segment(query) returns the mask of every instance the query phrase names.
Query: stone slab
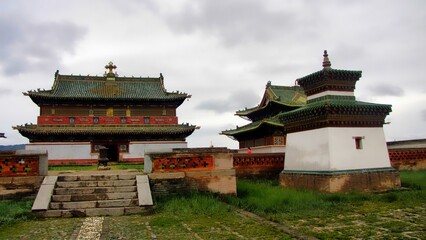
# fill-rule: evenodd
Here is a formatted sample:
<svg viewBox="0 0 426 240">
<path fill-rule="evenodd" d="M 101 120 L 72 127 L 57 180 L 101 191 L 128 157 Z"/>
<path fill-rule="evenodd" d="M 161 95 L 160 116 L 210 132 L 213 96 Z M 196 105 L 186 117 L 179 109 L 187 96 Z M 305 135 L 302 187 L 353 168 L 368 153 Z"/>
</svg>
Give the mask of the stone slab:
<svg viewBox="0 0 426 240">
<path fill-rule="evenodd" d="M 124 215 L 124 208 L 94 208 L 92 209 L 86 209 L 85 212 L 87 216 L 115 216 Z"/>
<path fill-rule="evenodd" d="M 185 173 L 183 172 L 172 172 L 168 173 L 154 173 L 148 174 L 150 180 L 151 179 L 172 179 L 183 178 L 185 177 Z"/>
<path fill-rule="evenodd" d="M 32 207 L 32 211 L 34 211 L 47 210 L 49 206 L 55 185 L 56 182 L 58 177 L 56 176 L 46 176 L 44 180 L 45 183 L 46 181 L 46 184 L 42 184 L 35 200 Z"/>
<path fill-rule="evenodd" d="M 139 204 L 139 206 L 152 206 L 153 204 L 152 196 L 150 187 L 149 182 L 148 176 L 146 175 L 139 175 L 136 177 L 137 185 L 137 189 Z"/>
</svg>

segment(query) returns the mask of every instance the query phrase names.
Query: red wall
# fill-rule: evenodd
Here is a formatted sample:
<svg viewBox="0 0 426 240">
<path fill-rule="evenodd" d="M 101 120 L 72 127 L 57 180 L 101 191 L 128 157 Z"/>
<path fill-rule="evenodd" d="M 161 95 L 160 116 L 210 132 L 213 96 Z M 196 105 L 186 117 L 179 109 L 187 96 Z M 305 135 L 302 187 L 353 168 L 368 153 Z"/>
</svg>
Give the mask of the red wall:
<svg viewBox="0 0 426 240">
<path fill-rule="evenodd" d="M 66 125 L 70 124 L 70 116 L 39 116 L 37 123 L 41 125 L 45 124 L 54 125 Z M 149 121 L 150 120 L 149 124 L 178 124 L 178 117 L 174 116 L 153 116 L 149 117 Z M 98 116 L 99 122 L 96 124 L 122 124 L 121 119 L 123 117 L 115 116 Z M 94 124 L 94 118 L 96 117 L 90 116 L 74 116 L 74 124 Z M 126 121 L 125 124 L 145 124 L 145 116 L 133 116 L 129 117 L 126 117 Z"/>
</svg>

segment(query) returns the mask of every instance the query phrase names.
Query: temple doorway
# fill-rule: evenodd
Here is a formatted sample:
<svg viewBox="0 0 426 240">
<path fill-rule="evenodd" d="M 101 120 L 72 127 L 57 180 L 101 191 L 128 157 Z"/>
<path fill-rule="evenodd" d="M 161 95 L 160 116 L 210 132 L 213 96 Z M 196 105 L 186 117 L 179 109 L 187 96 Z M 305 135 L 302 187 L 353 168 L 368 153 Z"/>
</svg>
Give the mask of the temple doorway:
<svg viewBox="0 0 426 240">
<path fill-rule="evenodd" d="M 119 158 L 119 145 L 117 144 L 103 144 L 103 146 L 107 148 L 107 158 L 110 160 L 108 161 L 117 162 Z"/>
</svg>

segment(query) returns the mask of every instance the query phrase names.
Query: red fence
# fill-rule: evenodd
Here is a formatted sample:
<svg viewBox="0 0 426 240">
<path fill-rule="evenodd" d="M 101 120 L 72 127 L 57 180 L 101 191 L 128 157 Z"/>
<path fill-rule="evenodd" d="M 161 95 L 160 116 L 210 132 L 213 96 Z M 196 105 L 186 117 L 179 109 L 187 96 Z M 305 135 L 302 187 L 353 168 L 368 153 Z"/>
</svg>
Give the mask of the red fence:
<svg viewBox="0 0 426 240">
<path fill-rule="evenodd" d="M 24 157 L 9 155 L 5 155 L 1 154 L 0 157 L 0 177 L 4 177 L 27 176 L 37 176 L 39 171 L 39 156 L 24 156 Z"/>
<path fill-rule="evenodd" d="M 178 172 L 194 170 L 208 170 L 214 168 L 214 164 L 213 157 L 211 156 L 184 155 L 183 155 L 179 155 L 175 156 L 168 156 L 163 158 L 159 157 L 155 157 L 153 160 L 153 168 L 154 172 Z"/>
<path fill-rule="evenodd" d="M 278 178 L 279 174 L 284 168 L 285 154 L 283 153 L 267 153 L 245 154 L 240 154 L 234 154 L 233 159 L 233 166 L 236 171 L 237 177 L 246 178 Z"/>
<path fill-rule="evenodd" d="M 392 166 L 397 169 L 404 170 L 417 170 L 426 169 L 426 149 L 389 149 L 389 155 Z"/>
</svg>

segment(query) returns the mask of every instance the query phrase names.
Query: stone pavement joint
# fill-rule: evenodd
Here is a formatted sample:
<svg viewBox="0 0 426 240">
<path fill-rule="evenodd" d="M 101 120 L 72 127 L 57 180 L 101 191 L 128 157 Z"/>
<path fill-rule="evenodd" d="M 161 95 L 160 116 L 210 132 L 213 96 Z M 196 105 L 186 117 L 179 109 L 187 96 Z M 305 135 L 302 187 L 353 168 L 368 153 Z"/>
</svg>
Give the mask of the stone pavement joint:
<svg viewBox="0 0 426 240">
<path fill-rule="evenodd" d="M 254 219 L 258 221 L 266 223 L 281 231 L 286 233 L 298 239 L 309 240 L 317 240 L 317 238 L 310 236 L 305 235 L 295 230 L 283 225 L 266 219 L 255 214 L 241 209 L 236 210 L 240 215 L 245 216 Z"/>
</svg>

